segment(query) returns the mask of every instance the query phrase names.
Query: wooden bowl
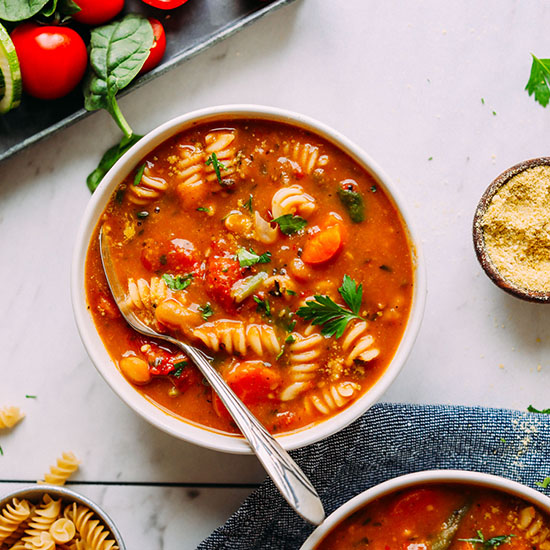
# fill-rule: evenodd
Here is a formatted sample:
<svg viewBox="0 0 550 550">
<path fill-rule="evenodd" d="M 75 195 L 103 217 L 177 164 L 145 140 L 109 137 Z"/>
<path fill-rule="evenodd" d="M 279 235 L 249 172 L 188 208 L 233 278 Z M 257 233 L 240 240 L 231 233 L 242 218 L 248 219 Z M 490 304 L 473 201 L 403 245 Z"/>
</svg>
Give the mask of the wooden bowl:
<svg viewBox="0 0 550 550">
<path fill-rule="evenodd" d="M 478 261 L 485 272 L 496 285 L 508 293 L 518 298 L 528 301 L 542 303 L 550 303 L 550 292 L 545 292 L 527 289 L 519 286 L 512 281 L 504 277 L 493 263 L 486 249 L 482 220 L 494 196 L 502 186 L 506 184 L 511 178 L 524 171 L 531 168 L 543 165 L 550 166 L 550 157 L 540 157 L 524 161 L 511 167 L 498 176 L 489 186 L 481 197 L 476 209 L 473 222 L 473 241 Z"/>
</svg>

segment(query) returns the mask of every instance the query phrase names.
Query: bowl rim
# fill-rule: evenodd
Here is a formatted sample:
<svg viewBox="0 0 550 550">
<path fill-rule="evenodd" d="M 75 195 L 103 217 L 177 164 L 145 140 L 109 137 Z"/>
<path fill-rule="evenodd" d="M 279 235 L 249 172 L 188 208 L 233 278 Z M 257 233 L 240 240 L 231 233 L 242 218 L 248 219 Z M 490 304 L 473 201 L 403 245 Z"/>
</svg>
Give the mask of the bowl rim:
<svg viewBox="0 0 550 550">
<path fill-rule="evenodd" d="M 97 517 L 101 522 L 111 533 L 120 550 L 126 550 L 126 546 L 121 534 L 113 520 L 110 517 L 99 505 L 87 497 L 64 486 L 53 485 L 49 484 L 35 484 L 25 486 L 0 496 L 0 510 L 4 509 L 7 504 L 14 498 L 32 501 L 40 500 L 42 496 L 46 494 L 66 500 L 74 501 L 89 508 Z"/>
<path fill-rule="evenodd" d="M 515 176 L 528 169 L 540 166 L 550 166 L 550 157 L 537 157 L 520 162 L 510 167 L 494 179 L 480 198 L 475 210 L 472 229 L 472 236 L 477 259 L 482 268 L 494 284 L 509 294 L 526 301 L 541 303 L 550 303 L 550 292 L 531 290 L 521 287 L 503 276 L 494 264 L 485 246 L 484 231 L 482 225 L 482 220 L 495 194 Z"/>
<path fill-rule="evenodd" d="M 76 236 L 71 269 L 71 296 L 76 325 L 85 348 L 95 367 L 111 388 L 122 400 L 143 418 L 158 428 L 178 438 L 210 449 L 237 454 L 253 454 L 244 438 L 206 428 L 177 417 L 149 400 L 126 381 L 103 346 L 87 307 L 85 292 L 85 259 L 91 235 L 114 189 L 138 163 L 142 158 L 172 136 L 186 129 L 209 121 L 247 118 L 281 122 L 304 129 L 320 136 L 344 151 L 371 173 L 382 186 L 401 217 L 409 240 L 413 257 L 414 281 L 412 306 L 405 331 L 392 360 L 384 372 L 373 386 L 351 405 L 327 421 L 322 421 L 296 431 L 276 437 L 285 449 L 290 450 L 305 446 L 325 438 L 342 429 L 354 421 L 379 399 L 400 371 L 410 352 L 420 328 L 426 297 L 426 276 L 424 256 L 403 199 L 389 177 L 381 169 L 363 150 L 337 131 L 312 118 L 280 108 L 247 104 L 213 106 L 193 111 L 171 119 L 147 134 L 118 161 L 103 179 L 87 205 Z"/>
<path fill-rule="evenodd" d="M 299 550 L 314 550 L 316 546 L 336 525 L 362 507 L 388 494 L 420 484 L 449 484 L 474 485 L 501 491 L 525 500 L 550 514 L 550 498 L 532 488 L 510 479 L 492 474 L 463 470 L 443 469 L 445 470 L 428 470 L 407 474 L 393 478 L 378 484 L 364 491 L 351 499 L 331 513 L 311 534 L 304 542 Z"/>
</svg>

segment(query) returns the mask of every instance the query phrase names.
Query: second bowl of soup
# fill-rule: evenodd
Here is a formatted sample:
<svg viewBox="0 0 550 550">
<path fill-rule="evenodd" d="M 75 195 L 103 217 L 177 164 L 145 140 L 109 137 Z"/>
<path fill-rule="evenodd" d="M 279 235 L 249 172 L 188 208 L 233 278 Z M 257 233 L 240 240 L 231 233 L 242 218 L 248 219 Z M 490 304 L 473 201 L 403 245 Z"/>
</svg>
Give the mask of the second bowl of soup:
<svg viewBox="0 0 550 550">
<path fill-rule="evenodd" d="M 125 324 L 108 290 L 99 255 L 98 234 L 101 227 L 112 243 L 112 256 L 129 305 L 157 331 L 167 332 L 201 347 L 211 355 L 220 373 L 255 415 L 289 450 L 328 436 L 356 419 L 382 394 L 402 366 L 418 331 L 423 309 L 425 289 L 423 266 L 404 208 L 388 179 L 366 154 L 335 131 L 305 117 L 271 108 L 235 106 L 209 109 L 180 117 L 151 132 L 112 169 L 92 198 L 78 236 L 73 268 L 73 300 L 77 323 L 90 356 L 105 379 L 126 402 L 154 424 L 179 437 L 215 449 L 236 452 L 249 451 L 226 410 L 194 366 L 177 349 L 136 334 Z"/>
</svg>

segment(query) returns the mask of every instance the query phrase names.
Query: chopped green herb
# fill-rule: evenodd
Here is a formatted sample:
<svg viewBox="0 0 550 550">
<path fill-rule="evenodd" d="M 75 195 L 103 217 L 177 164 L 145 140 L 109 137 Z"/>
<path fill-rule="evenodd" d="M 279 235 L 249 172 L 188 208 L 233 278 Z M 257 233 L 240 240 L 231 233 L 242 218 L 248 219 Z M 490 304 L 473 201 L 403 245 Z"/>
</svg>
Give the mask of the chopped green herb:
<svg viewBox="0 0 550 550">
<path fill-rule="evenodd" d="M 184 369 L 185 368 L 190 364 L 186 361 L 181 361 L 179 362 L 174 364 L 174 368 L 175 370 L 169 373 L 170 375 L 175 377 L 178 378 L 180 377 Z"/>
<path fill-rule="evenodd" d="M 370 189 L 372 193 L 376 193 L 377 192 L 377 188 L 374 184 Z"/>
<path fill-rule="evenodd" d="M 500 440 L 500 442 L 504 444 L 506 443 L 506 439 L 501 437 Z"/>
<path fill-rule="evenodd" d="M 321 333 L 325 336 L 335 336 L 339 338 L 342 336 L 349 322 L 354 319 L 365 320 L 358 314 L 362 303 L 362 284 L 358 286 L 348 275 L 344 275 L 342 286 L 338 289 L 345 302 L 351 309 L 347 309 L 337 304 L 329 297 L 325 295 L 315 295 L 313 300 L 308 300 L 305 306 L 299 308 L 296 314 L 315 325 L 322 326 Z"/>
<path fill-rule="evenodd" d="M 525 88 L 529 95 L 534 95 L 534 100 L 544 107 L 548 105 L 550 98 L 550 59 L 540 59 L 532 54 L 533 60 L 529 79 Z"/>
<path fill-rule="evenodd" d="M 206 207 L 198 207 L 196 210 L 200 212 L 210 213 L 210 208 Z"/>
<path fill-rule="evenodd" d="M 2 448 L 0 445 L 0 455 L 3 456 L 4 456 L 4 453 Z"/>
<path fill-rule="evenodd" d="M 493 110 L 492 113 L 495 117 L 497 115 L 496 111 Z"/>
<path fill-rule="evenodd" d="M 251 248 L 249 252 L 244 248 L 240 248 L 237 252 L 237 258 L 241 267 L 249 267 L 259 263 L 261 264 L 265 263 L 269 263 L 271 260 L 271 254 L 269 251 L 260 255 L 256 254 Z"/>
<path fill-rule="evenodd" d="M 502 544 L 510 542 L 510 539 L 516 535 L 512 535 L 514 534 L 496 536 L 489 539 L 486 539 L 480 530 L 477 531 L 478 538 L 460 539 L 457 540 L 477 544 L 482 544 L 482 547 L 486 550 L 491 550 L 501 545 Z"/>
<path fill-rule="evenodd" d="M 485 104 L 485 101 L 483 97 L 481 99 L 481 103 L 484 104 Z"/>
<path fill-rule="evenodd" d="M 26 393 L 25 398 L 30 399 L 35 399 L 38 397 L 35 395 L 31 395 L 27 394 Z"/>
<path fill-rule="evenodd" d="M 223 186 L 220 170 L 226 170 L 225 166 L 220 162 L 218 161 L 216 153 L 213 152 L 208 158 L 205 163 L 208 167 L 211 164 L 216 174 L 217 179 L 219 184 Z"/>
<path fill-rule="evenodd" d="M 283 234 L 287 235 L 291 235 L 303 229 L 307 225 L 307 221 L 303 218 L 299 216 L 291 214 L 286 214 L 272 220 L 274 222 L 278 224 Z"/>
<path fill-rule="evenodd" d="M 252 194 L 250 194 L 248 199 L 243 205 L 243 207 L 247 209 L 252 213 L 253 209 L 253 205 L 252 204 L 253 198 Z"/>
<path fill-rule="evenodd" d="M 279 360 L 282 356 L 284 353 L 285 349 L 285 345 L 284 345 L 282 346 L 281 347 L 280 352 L 277 354 L 276 359 L 277 360 Z"/>
<path fill-rule="evenodd" d="M 141 211 L 136 214 L 137 218 L 142 219 L 147 218 L 149 216 L 149 212 L 147 211 Z"/>
<path fill-rule="evenodd" d="M 202 313 L 201 314 L 202 319 L 206 321 L 208 318 L 214 314 L 213 310 L 210 303 L 207 303 L 203 306 L 199 306 L 198 310 Z"/>
<path fill-rule="evenodd" d="M 546 477 L 542 482 L 535 482 L 535 486 L 536 484 L 537 486 L 545 489 L 549 487 L 550 485 L 550 477 Z"/>
<path fill-rule="evenodd" d="M 428 161 L 432 161 L 433 159 L 433 158 L 431 155 L 428 159 Z"/>
<path fill-rule="evenodd" d="M 293 296 L 297 294 L 295 291 L 289 289 L 285 289 L 285 292 L 289 295 Z"/>
<path fill-rule="evenodd" d="M 183 276 L 179 275 L 175 276 L 168 274 L 163 274 L 162 278 L 168 287 L 172 290 L 178 291 L 186 289 L 191 283 L 193 279 L 193 274 L 191 273 Z"/>
<path fill-rule="evenodd" d="M 545 409 L 541 410 L 535 408 L 534 406 L 530 405 L 529 405 L 527 409 L 530 412 L 535 413 L 546 414 L 550 414 L 550 408 Z"/>
<path fill-rule="evenodd" d="M 360 193 L 352 189 L 339 187 L 337 193 L 341 202 L 346 209 L 353 223 L 359 223 L 365 220 L 365 208 L 363 199 Z"/>
<path fill-rule="evenodd" d="M 134 177 L 133 184 L 134 186 L 138 186 L 140 183 L 143 176 L 144 170 L 146 166 L 145 162 L 140 166 L 139 166 Z"/>
<path fill-rule="evenodd" d="M 263 314 L 267 317 L 271 317 L 271 308 L 269 303 L 266 299 L 262 300 L 257 296 L 253 296 L 254 301 L 258 304 L 257 307 L 256 311 Z"/>
<path fill-rule="evenodd" d="M 387 272 L 393 272 L 393 270 L 390 266 L 383 264 L 379 266 L 380 269 Z"/>
<path fill-rule="evenodd" d="M 291 344 L 295 342 L 296 341 L 295 337 L 291 334 L 290 335 L 289 334 L 285 340 L 285 343 L 291 343 Z"/>
</svg>

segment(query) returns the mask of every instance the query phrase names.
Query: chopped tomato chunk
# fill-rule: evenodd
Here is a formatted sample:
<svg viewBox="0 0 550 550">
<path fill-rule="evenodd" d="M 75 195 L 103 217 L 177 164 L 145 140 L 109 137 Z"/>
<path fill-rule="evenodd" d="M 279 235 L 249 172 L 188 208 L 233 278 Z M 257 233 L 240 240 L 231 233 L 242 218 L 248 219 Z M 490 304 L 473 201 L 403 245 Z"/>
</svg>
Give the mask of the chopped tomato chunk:
<svg viewBox="0 0 550 550">
<path fill-rule="evenodd" d="M 342 225 L 338 223 L 319 230 L 318 232 L 311 234 L 304 247 L 301 258 L 304 263 L 313 265 L 325 263 L 335 257 L 341 249 L 343 244 L 343 234 Z"/>
<path fill-rule="evenodd" d="M 206 270 L 206 286 L 208 294 L 227 311 L 233 311 L 235 308 L 235 304 L 230 292 L 232 287 L 235 282 L 243 277 L 244 270 L 239 263 L 234 257 L 218 256 L 212 256 L 208 258 Z"/>
<path fill-rule="evenodd" d="M 184 239 L 176 238 L 166 242 L 160 242 L 153 239 L 145 239 L 141 252 L 141 261 L 143 266 L 150 271 L 155 272 L 162 271 L 169 271 L 177 273 L 187 273 L 198 269 L 198 259 L 195 247 L 190 241 Z"/>
<path fill-rule="evenodd" d="M 281 380 L 280 376 L 277 372 L 260 361 L 250 361 L 243 363 L 238 363 L 227 371 L 224 376 L 228 384 L 245 405 L 250 406 L 260 403 L 269 399 L 269 394 L 281 384 Z M 214 408 L 217 414 L 222 417 L 228 417 L 229 414 L 217 395 L 213 391 L 213 402 Z"/>
</svg>

